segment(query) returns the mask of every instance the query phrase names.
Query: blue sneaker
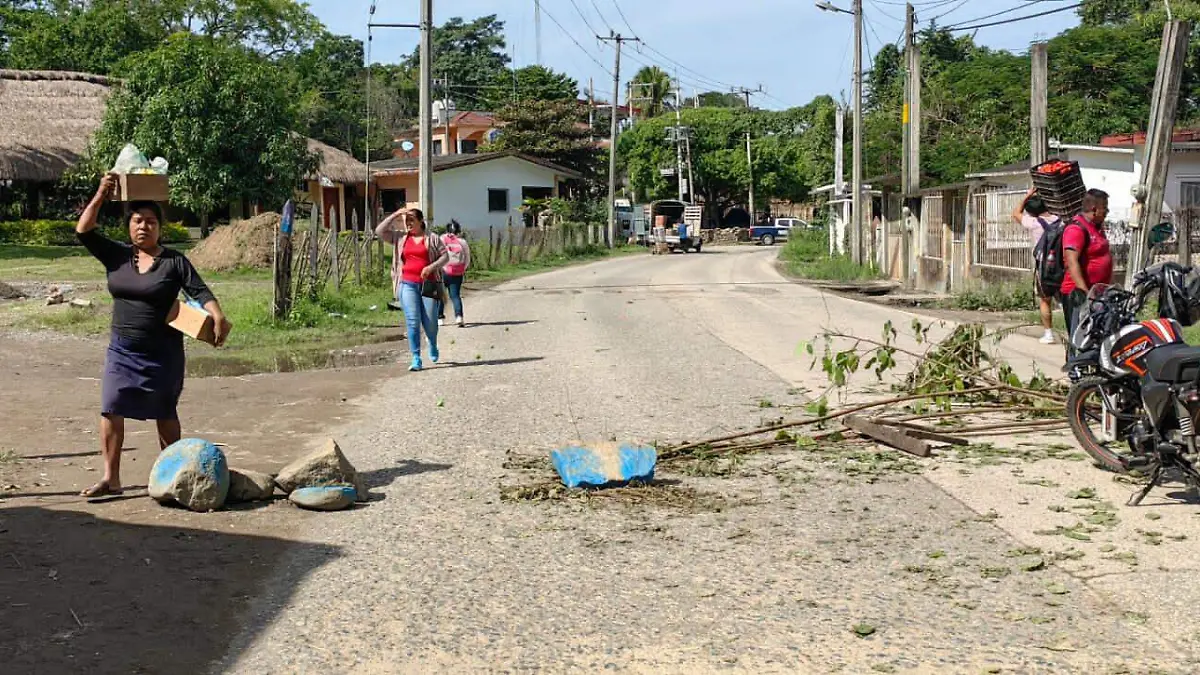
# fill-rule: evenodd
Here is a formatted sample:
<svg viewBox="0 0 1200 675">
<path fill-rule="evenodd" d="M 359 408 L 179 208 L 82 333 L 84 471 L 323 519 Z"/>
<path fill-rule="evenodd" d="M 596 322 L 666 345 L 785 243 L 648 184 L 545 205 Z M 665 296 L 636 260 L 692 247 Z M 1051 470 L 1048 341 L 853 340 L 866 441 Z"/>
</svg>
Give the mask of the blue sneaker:
<svg viewBox="0 0 1200 675">
<path fill-rule="evenodd" d="M 413 356 L 411 363 L 408 369 L 411 372 L 416 372 L 422 370 L 422 362 L 420 356 Z"/>
<path fill-rule="evenodd" d="M 432 363 L 437 364 L 440 358 L 440 352 L 436 346 L 431 346 L 430 351 L 430 359 Z"/>
</svg>

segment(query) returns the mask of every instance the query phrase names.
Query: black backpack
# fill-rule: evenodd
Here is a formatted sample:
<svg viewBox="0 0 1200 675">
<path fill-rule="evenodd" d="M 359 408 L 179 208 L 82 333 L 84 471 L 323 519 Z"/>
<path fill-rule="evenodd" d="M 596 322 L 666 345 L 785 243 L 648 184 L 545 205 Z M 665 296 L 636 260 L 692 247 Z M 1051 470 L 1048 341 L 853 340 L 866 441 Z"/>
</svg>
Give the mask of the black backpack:
<svg viewBox="0 0 1200 675">
<path fill-rule="evenodd" d="M 1066 274 L 1066 266 L 1063 251 L 1063 236 L 1067 228 L 1076 223 L 1061 219 L 1053 225 L 1048 225 L 1039 217 L 1043 227 L 1043 233 L 1034 249 L 1035 269 L 1040 289 L 1056 292 L 1061 286 Z M 1089 235 L 1086 228 L 1082 228 L 1085 236 L 1084 249 L 1086 253 Z"/>
</svg>

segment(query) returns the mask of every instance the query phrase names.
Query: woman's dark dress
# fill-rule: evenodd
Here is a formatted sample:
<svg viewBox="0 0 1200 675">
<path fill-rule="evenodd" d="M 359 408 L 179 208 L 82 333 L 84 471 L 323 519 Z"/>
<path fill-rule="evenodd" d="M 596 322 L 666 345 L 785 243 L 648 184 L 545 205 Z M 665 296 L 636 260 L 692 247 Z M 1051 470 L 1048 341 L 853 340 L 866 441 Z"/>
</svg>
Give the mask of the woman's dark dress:
<svg viewBox="0 0 1200 675">
<path fill-rule="evenodd" d="M 142 420 L 177 420 L 177 404 L 183 388 L 185 364 L 183 334 L 167 325 L 167 317 L 181 290 L 202 305 L 216 299 L 186 257 L 165 247 L 145 274 L 138 272 L 134 247 L 107 238 L 93 230 L 78 236 L 81 243 L 106 267 L 108 288 L 113 298 L 112 333 L 102 380 L 102 414 Z"/>
</svg>

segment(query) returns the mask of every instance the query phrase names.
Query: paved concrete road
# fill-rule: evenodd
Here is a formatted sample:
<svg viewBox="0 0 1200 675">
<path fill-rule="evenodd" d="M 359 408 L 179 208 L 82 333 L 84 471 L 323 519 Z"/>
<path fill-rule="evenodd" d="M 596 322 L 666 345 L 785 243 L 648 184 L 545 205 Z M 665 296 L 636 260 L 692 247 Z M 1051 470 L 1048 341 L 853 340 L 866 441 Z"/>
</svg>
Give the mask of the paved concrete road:
<svg viewBox="0 0 1200 675">
<path fill-rule="evenodd" d="M 825 383 L 794 350 L 826 324 L 856 335 L 878 336 L 887 319 L 906 327 L 913 317 L 902 312 L 826 295 L 782 280 L 773 270 L 774 249 L 717 248 L 700 255 L 640 256 L 552 272 L 467 297 L 469 328 L 443 330 L 444 365 L 413 376 L 400 373 L 363 401 L 370 416 L 335 433 L 359 469 L 381 471 L 375 502 L 354 511 L 317 517 L 307 538 L 341 549 L 326 560 L 296 559 L 279 571 L 242 637 L 216 670 L 238 672 L 464 673 L 469 672 L 832 672 L 1196 672 L 1196 646 L 1176 631 L 1155 629 L 1057 564 L 1048 543 L 1045 569 L 990 513 L 973 509 L 961 483 L 954 497 L 922 474 L 957 473 L 953 465 L 916 464 L 886 452 L 842 456 L 816 452 L 766 456 L 698 476 L 659 476 L 681 481 L 672 494 L 695 488 L 695 503 L 661 505 L 600 501 L 509 502 L 499 499 L 499 486 L 532 479 L 504 465 L 509 456 L 543 456 L 555 443 L 580 437 L 679 440 L 749 427 L 781 414 L 779 405 L 798 403 Z M 1031 360 L 1046 349 L 1021 337 L 1005 344 L 1009 354 Z"/>
</svg>

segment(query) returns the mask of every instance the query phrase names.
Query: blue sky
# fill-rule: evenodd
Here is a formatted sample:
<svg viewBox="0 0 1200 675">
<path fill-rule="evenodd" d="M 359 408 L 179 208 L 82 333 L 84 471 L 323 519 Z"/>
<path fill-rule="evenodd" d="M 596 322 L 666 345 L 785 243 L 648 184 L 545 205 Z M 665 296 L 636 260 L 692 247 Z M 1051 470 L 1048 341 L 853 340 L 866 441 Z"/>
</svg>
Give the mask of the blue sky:
<svg viewBox="0 0 1200 675">
<path fill-rule="evenodd" d="M 809 0 L 542 0 L 542 64 L 568 73 L 585 86 L 592 77 L 599 92 L 611 91 L 612 48 L 597 42 L 589 28 L 607 34 L 610 27 L 628 36 L 631 32 L 644 40 L 650 49 L 627 45 L 622 58 L 622 82 L 644 64 L 659 65 L 681 79 L 685 90 L 722 90 L 731 86 L 764 87 L 767 93 L 754 98 L 755 105 L 776 109 L 808 103 L 815 95 L 849 93 L 852 58 L 853 17 L 819 10 Z M 456 15 L 469 19 L 494 12 L 504 21 L 510 50 L 518 67 L 535 63 L 534 0 L 434 0 L 435 26 Z M 993 21 L 1031 14 L 1054 5 L 1015 0 L 917 0 L 917 18 L 923 24 L 938 16 L 938 25 L 968 25 L 980 17 L 1000 13 Z M 995 48 L 1024 52 L 1032 39 L 1054 35 L 1079 23 L 1073 10 L 1041 18 L 977 30 L 976 42 Z M 864 62 L 882 45 L 899 40 L 903 30 L 904 3 L 899 0 L 864 0 L 865 32 Z M 331 31 L 364 39 L 370 0 L 310 0 L 310 8 Z M 373 60 L 394 63 L 416 46 L 416 31 L 399 29 L 375 29 Z M 376 22 L 416 23 L 419 7 L 417 0 L 378 3 Z M 848 9 L 850 0 L 833 3 Z"/>
</svg>

